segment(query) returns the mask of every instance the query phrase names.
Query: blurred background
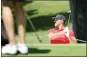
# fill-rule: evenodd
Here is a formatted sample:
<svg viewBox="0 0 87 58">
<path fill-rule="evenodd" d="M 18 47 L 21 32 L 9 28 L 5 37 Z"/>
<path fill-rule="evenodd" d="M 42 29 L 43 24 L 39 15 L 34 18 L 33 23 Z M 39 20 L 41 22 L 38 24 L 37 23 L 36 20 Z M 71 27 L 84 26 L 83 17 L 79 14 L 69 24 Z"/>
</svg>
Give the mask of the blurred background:
<svg viewBox="0 0 87 58">
<path fill-rule="evenodd" d="M 47 38 L 48 31 L 49 29 L 54 27 L 54 20 L 53 22 L 52 17 L 56 16 L 57 14 L 61 14 L 65 16 L 67 19 L 68 20 L 69 13 L 67 12 L 70 10 L 69 1 L 32 1 L 24 3 L 23 2 L 23 6 L 26 13 L 27 24 L 26 29 L 26 44 L 28 41 L 29 44 L 34 43 L 39 43 L 37 39 L 37 37 L 31 26 L 29 22 L 30 19 L 33 24 L 39 37 L 43 42 L 41 42 L 46 44 L 49 43 L 48 36 Z M 70 19 L 69 27 L 71 30 L 72 26 L 71 20 Z M 17 28 L 16 30 L 16 35 L 17 33 Z"/>
</svg>

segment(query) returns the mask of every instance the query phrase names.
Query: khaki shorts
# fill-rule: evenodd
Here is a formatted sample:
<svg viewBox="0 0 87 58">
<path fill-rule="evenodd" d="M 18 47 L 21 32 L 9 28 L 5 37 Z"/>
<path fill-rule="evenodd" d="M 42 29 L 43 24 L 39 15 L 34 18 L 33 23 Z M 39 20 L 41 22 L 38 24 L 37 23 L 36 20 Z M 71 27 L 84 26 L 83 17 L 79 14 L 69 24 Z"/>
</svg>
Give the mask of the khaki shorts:
<svg viewBox="0 0 87 58">
<path fill-rule="evenodd" d="M 16 0 L 14 1 L 21 2 L 25 2 L 25 0 Z M 5 2 L 11 1 L 13 0 L 2 0 L 0 1 Z"/>
</svg>

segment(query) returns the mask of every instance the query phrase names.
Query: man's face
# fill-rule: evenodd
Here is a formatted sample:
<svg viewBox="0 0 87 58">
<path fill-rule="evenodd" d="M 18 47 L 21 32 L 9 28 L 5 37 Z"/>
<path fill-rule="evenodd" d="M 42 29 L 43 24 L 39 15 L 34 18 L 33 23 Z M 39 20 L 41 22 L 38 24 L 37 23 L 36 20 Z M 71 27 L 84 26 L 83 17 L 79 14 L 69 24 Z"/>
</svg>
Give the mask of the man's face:
<svg viewBox="0 0 87 58">
<path fill-rule="evenodd" d="M 64 21 L 59 19 L 60 20 L 55 21 L 55 27 L 59 27 L 62 23 L 63 24 Z"/>
</svg>

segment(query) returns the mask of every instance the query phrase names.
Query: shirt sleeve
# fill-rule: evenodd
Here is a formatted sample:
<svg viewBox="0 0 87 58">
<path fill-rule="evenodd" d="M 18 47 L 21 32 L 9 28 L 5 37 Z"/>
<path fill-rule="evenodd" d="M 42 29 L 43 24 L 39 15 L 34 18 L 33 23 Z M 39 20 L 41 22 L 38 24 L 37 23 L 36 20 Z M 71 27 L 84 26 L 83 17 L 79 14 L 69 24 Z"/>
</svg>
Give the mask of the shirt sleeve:
<svg viewBox="0 0 87 58">
<path fill-rule="evenodd" d="M 69 33 L 71 37 L 75 37 L 75 35 L 73 31 L 71 30 L 70 29 L 70 33 Z"/>
<path fill-rule="evenodd" d="M 48 32 L 48 33 L 52 32 L 52 30 L 51 28 Z"/>
</svg>

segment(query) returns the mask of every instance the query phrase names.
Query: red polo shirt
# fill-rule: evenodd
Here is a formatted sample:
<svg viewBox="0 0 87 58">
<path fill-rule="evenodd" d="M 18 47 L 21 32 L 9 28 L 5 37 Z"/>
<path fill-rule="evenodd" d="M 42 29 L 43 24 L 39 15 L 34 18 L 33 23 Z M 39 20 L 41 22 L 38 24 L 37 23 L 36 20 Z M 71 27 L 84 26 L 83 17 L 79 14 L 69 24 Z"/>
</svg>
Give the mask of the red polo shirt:
<svg viewBox="0 0 87 58">
<path fill-rule="evenodd" d="M 54 38 L 51 40 L 51 44 L 69 44 L 70 42 L 66 35 L 64 34 L 62 34 L 56 38 Z M 50 34 L 50 32 L 55 33 L 62 31 L 63 30 L 59 30 L 58 28 L 52 28 L 54 29 L 50 29 L 49 32 Z M 72 37 L 74 36 L 74 32 L 71 30 L 69 30 L 69 36 Z"/>
</svg>

